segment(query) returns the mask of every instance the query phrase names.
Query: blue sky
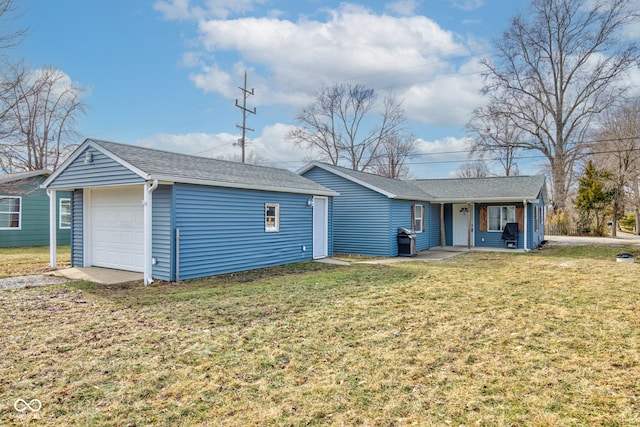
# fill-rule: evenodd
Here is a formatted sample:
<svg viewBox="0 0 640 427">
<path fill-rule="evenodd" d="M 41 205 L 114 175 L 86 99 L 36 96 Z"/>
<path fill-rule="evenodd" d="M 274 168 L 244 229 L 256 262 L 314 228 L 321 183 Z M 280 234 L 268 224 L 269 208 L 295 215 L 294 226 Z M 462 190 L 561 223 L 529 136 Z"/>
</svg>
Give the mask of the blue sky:
<svg viewBox="0 0 640 427">
<path fill-rule="evenodd" d="M 479 59 L 491 52 L 491 40 L 500 35 L 516 12 L 527 10 L 528 0 L 417 0 L 350 2 L 317 0 L 305 1 L 255 0 L 117 0 L 103 1 L 71 0 L 19 0 L 18 5 L 23 14 L 16 23 L 29 29 L 24 41 L 9 53 L 13 58 L 23 58 L 34 68 L 48 66 L 59 68 L 86 91 L 87 114 L 79 119 L 78 130 L 83 136 L 212 157 L 227 156 L 241 151 L 233 143 L 239 137 L 240 110 L 234 106 L 245 69 L 255 94 L 247 100 L 258 113 L 249 117 L 249 151 L 256 151 L 265 165 L 297 169 L 310 154 L 283 138 L 298 112 L 322 86 L 341 82 L 366 84 L 383 96 L 390 90 L 404 102 L 409 128 L 418 138 L 418 156 L 411 160 L 412 175 L 419 178 L 448 177 L 466 158 L 466 154 L 453 154 L 467 148 L 463 126 L 471 110 L 482 103 Z M 539 170 L 532 168 L 521 171 L 534 174 Z"/>
</svg>

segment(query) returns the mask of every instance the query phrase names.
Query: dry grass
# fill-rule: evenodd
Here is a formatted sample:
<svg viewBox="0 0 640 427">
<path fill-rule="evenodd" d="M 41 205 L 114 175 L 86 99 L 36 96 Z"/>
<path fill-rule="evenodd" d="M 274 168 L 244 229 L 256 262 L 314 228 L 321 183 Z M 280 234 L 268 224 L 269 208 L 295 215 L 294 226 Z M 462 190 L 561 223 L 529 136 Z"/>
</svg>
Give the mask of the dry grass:
<svg viewBox="0 0 640 427">
<path fill-rule="evenodd" d="M 0 248 L 0 278 L 26 275 L 39 274 L 50 271 L 49 262 L 49 246 L 41 246 L 39 247 Z M 62 245 L 57 247 L 57 260 L 59 268 L 70 266 L 70 245 Z"/>
<path fill-rule="evenodd" d="M 362 425 L 366 426 L 425 425 L 550 426 L 583 425 L 630 426 L 640 424 L 640 363 L 639 264 L 615 263 L 616 249 L 565 248 L 530 254 L 470 253 L 443 262 L 339 267 L 310 263 L 183 283 L 144 287 L 133 284 L 109 287 L 84 283 L 0 292 L 0 348 L 4 349 L 0 361 L 0 425 L 189 425 L 236 426 Z M 18 398 L 42 400 L 43 409 L 38 413 L 18 414 L 12 404 Z"/>
</svg>

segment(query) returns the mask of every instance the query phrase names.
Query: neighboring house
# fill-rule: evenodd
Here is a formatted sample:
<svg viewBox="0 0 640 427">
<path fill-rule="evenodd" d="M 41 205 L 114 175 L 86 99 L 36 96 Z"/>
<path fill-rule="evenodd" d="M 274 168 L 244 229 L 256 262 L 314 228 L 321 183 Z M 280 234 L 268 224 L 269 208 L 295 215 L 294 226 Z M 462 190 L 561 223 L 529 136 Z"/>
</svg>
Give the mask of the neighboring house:
<svg viewBox="0 0 640 427">
<path fill-rule="evenodd" d="M 39 187 L 52 172 L 45 170 L 33 171 L 0 175 L 0 247 L 37 246 L 44 246 L 49 245 L 50 235 L 50 200 L 45 190 Z M 67 192 L 58 192 L 54 208 L 57 210 L 55 228 L 57 244 L 69 244 L 70 230 L 71 194 Z"/>
<path fill-rule="evenodd" d="M 529 250 L 536 247 L 544 238 L 544 217 L 547 194 L 545 180 L 543 176 L 524 176 L 458 179 L 399 180 L 313 161 L 297 173 L 341 193 L 334 201 L 333 243 L 334 253 L 342 253 L 381 256 L 398 256 L 397 235 L 398 226 L 416 231 L 416 246 L 418 251 L 435 247 L 456 246 L 504 248 L 506 243 L 502 239 L 502 230 L 507 222 L 516 222 L 520 225 L 516 248 Z"/>
<path fill-rule="evenodd" d="M 153 278 L 170 281 L 195 278 L 332 256 L 332 202 L 336 192 L 287 170 L 249 165 L 180 154 L 91 139 L 87 139 L 42 186 L 53 192 L 72 191 L 72 235 L 71 239 L 72 265 L 79 267 L 98 266 L 144 273 L 145 283 L 150 283 Z"/>
</svg>

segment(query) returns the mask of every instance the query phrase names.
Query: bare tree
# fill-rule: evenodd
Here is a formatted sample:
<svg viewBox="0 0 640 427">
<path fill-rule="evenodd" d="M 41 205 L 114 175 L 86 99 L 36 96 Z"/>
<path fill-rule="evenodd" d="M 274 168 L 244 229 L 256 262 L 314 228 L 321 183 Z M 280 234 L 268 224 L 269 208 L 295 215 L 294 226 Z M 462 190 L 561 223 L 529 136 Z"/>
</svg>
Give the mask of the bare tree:
<svg viewBox="0 0 640 427">
<path fill-rule="evenodd" d="M 365 170 L 373 166 L 373 162 L 380 157 L 380 149 L 385 142 L 401 136 L 405 117 L 401 102 L 395 97 L 391 95 L 384 99 L 380 108 L 382 112 L 377 120 L 374 116 L 378 105 L 375 91 L 362 85 L 337 84 L 330 87 L 326 87 L 316 95 L 315 101 L 301 111 L 296 118 L 299 125 L 289 132 L 287 138 L 304 147 L 317 150 L 320 154 L 320 160 L 336 165 L 343 163 L 354 170 Z"/>
<path fill-rule="evenodd" d="M 266 157 L 255 151 L 248 151 L 243 162 L 242 154 L 238 153 L 228 155 L 218 156 L 214 157 L 217 159 L 239 163 L 244 163 L 256 165 L 267 161 L 268 159 Z"/>
<path fill-rule="evenodd" d="M 601 125 L 595 136 L 595 142 L 593 146 L 593 157 L 600 167 L 610 174 L 614 185 L 613 216 L 612 236 L 616 235 L 618 217 L 622 214 L 627 200 L 631 203 L 636 216 L 636 232 L 640 235 L 640 100 L 626 102 L 617 108 L 606 113 L 601 121 Z"/>
<path fill-rule="evenodd" d="M 455 172 L 455 176 L 458 178 L 480 178 L 489 176 L 490 172 L 488 167 L 485 161 L 481 160 L 475 160 L 477 161 L 472 161 L 462 164 Z"/>
<path fill-rule="evenodd" d="M 31 70 L 23 64 L 18 64 L 10 68 L 3 81 L 10 82 L 0 93 L 0 111 L 2 111 L 0 151 L 1 158 L 0 167 L 4 172 L 27 171 L 58 167 L 61 161 L 74 147 L 70 141 L 75 139 L 74 125 L 78 116 L 84 113 L 85 106 L 81 98 L 83 91 L 73 84 L 66 74 L 55 68 Z"/>
<path fill-rule="evenodd" d="M 499 163 L 504 172 L 505 176 L 518 175 L 519 171 L 516 161 L 518 153 L 518 144 L 523 138 L 524 132 L 516 125 L 511 121 L 509 116 L 493 109 L 491 106 L 474 109 L 471 120 L 466 125 L 467 131 L 472 139 L 472 148 L 471 155 L 476 155 L 482 159 L 487 159 Z"/>
<path fill-rule="evenodd" d="M 7 31 L 9 32 L 1 31 L 0 34 L 0 49 L 6 49 L 11 48 L 20 43 L 26 32 L 26 29 L 17 29 L 19 30 Z M 15 4 L 15 0 L 0 0 L 0 21 L 3 25 L 16 19 L 19 15 L 16 10 Z"/>
<path fill-rule="evenodd" d="M 415 136 L 410 134 L 404 135 L 395 135 L 382 142 L 379 148 L 379 153 L 373 161 L 372 167 L 370 168 L 373 173 L 391 178 L 398 179 L 408 178 L 409 174 L 409 169 L 406 162 L 415 150 L 416 142 Z"/>
<path fill-rule="evenodd" d="M 626 25 L 637 20 L 637 14 L 630 0 L 533 0 L 528 14 L 514 17 L 509 28 L 496 44 L 498 52 L 493 60 L 485 59 L 483 63 L 487 71 L 485 92 L 490 95 L 489 108 L 507 118 L 526 135 L 518 144 L 518 148 L 540 151 L 548 160 L 552 173 L 553 207 L 566 208 L 573 169 L 576 162 L 584 153 L 587 145 L 585 137 L 593 117 L 610 107 L 627 89 L 627 83 L 623 81 L 629 70 L 637 65 L 639 50 L 635 41 L 624 43 L 620 33 Z"/>
</svg>

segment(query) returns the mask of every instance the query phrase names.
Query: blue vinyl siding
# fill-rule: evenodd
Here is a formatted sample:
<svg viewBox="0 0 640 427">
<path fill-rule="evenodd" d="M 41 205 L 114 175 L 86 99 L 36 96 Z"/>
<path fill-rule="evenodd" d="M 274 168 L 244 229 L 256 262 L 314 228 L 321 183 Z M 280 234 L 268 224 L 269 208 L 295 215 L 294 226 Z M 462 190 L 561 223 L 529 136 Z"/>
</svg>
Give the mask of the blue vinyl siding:
<svg viewBox="0 0 640 427">
<path fill-rule="evenodd" d="M 83 249 L 84 243 L 83 235 L 84 225 L 83 221 L 84 201 L 84 193 L 82 189 L 76 189 L 72 194 L 72 218 L 71 241 L 71 263 L 73 267 L 83 267 L 84 265 Z"/>
<path fill-rule="evenodd" d="M 441 238 L 440 215 L 440 204 L 430 204 L 430 220 L 427 225 L 429 230 L 429 236 L 430 238 L 429 247 L 436 247 L 441 245 Z"/>
<path fill-rule="evenodd" d="M 50 200 L 45 189 L 39 189 L 40 184 L 45 180 L 46 176 L 38 176 L 23 182 L 6 192 L 0 191 L 0 195 L 21 197 L 21 229 L 12 229 L 0 230 L 0 247 L 41 246 L 48 246 L 50 242 L 49 212 Z M 56 191 L 56 237 L 58 245 L 65 245 L 70 243 L 70 229 L 59 229 L 60 211 L 59 213 L 60 199 L 67 199 L 71 197 L 71 193 L 67 191 Z"/>
<path fill-rule="evenodd" d="M 482 247 L 504 248 L 506 243 L 502 239 L 502 232 L 488 231 L 480 231 L 480 219 L 479 210 L 480 206 L 514 206 L 522 208 L 523 203 L 489 203 L 476 206 L 476 212 L 475 229 L 477 230 L 475 234 L 475 245 Z M 544 225 L 539 226 L 539 230 L 535 232 L 534 215 L 535 206 L 543 206 L 542 201 L 539 205 L 527 204 L 525 217 L 526 221 L 527 239 L 527 249 L 535 248 L 544 238 Z M 519 230 L 517 249 L 525 249 L 525 230 Z"/>
<path fill-rule="evenodd" d="M 338 254 L 355 254 L 377 256 L 393 256 L 397 255 L 396 230 L 391 231 L 390 222 L 392 211 L 391 200 L 385 196 L 327 171 L 316 167 L 309 170 L 303 176 L 314 181 L 341 194 L 333 199 L 333 253 Z"/>
<path fill-rule="evenodd" d="M 49 188 L 53 189 L 60 188 L 70 188 L 93 187 L 109 185 L 118 185 L 136 183 L 143 183 L 145 180 L 133 172 L 96 149 L 88 147 L 57 177 L 49 184 Z M 92 156 L 92 162 L 85 165 L 85 156 L 88 151 Z"/>
<path fill-rule="evenodd" d="M 310 195 L 280 193 L 207 187 L 194 185 L 175 185 L 175 225 L 180 231 L 179 264 L 179 279 L 186 279 L 207 276 L 309 260 L 312 258 L 312 208 L 307 203 Z M 280 207 L 280 232 L 265 232 L 265 203 L 278 203 Z"/>
<path fill-rule="evenodd" d="M 393 212 L 390 230 L 391 237 L 390 242 L 390 256 L 398 256 L 397 243 L 397 228 L 402 227 L 412 229 L 412 209 L 413 205 L 423 205 L 425 213 L 425 228 L 424 232 L 416 232 L 416 247 L 417 251 L 422 251 L 430 248 L 430 230 L 429 226 L 431 218 L 431 211 L 429 202 L 419 201 L 392 200 Z"/>
<path fill-rule="evenodd" d="M 156 259 L 156 264 L 152 266 L 153 274 L 153 278 L 169 281 L 175 280 L 174 246 L 175 242 L 175 237 L 172 204 L 174 186 L 168 185 L 160 185 L 152 194 L 152 201 L 153 205 L 152 216 L 152 257 Z"/>
</svg>

